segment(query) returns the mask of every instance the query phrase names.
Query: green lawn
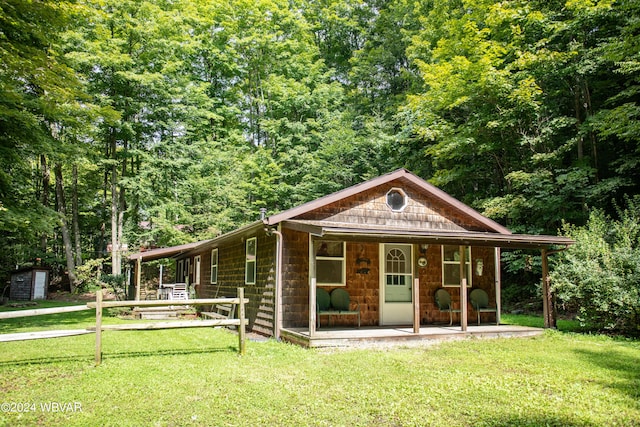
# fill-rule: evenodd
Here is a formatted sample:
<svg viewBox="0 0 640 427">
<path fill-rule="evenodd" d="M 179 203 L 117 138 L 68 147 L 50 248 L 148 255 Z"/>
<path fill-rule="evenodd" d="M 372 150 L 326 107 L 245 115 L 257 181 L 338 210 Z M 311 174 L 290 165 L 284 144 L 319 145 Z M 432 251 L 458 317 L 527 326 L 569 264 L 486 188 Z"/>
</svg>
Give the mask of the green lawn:
<svg viewBox="0 0 640 427">
<path fill-rule="evenodd" d="M 237 337 L 226 329 L 195 329 L 121 332 L 103 332 L 103 364 L 94 367 L 94 335 L 43 340 L 0 343 L 1 425 L 93 426 L 102 425 L 160 426 L 291 425 L 338 426 L 509 426 L 561 426 L 640 425 L 640 342 L 551 330 L 535 338 L 477 339 L 444 342 L 427 348 L 404 348 L 377 350 L 311 350 L 272 341 L 248 343 L 245 357 L 237 355 Z M 52 322 L 36 316 L 2 328 L 2 333 L 36 329 L 40 321 L 50 328 Z M 64 327 L 83 327 L 92 322 L 91 316 L 76 318 L 80 313 L 70 313 Z M 505 322 L 534 321 L 524 317 L 506 315 Z"/>
</svg>

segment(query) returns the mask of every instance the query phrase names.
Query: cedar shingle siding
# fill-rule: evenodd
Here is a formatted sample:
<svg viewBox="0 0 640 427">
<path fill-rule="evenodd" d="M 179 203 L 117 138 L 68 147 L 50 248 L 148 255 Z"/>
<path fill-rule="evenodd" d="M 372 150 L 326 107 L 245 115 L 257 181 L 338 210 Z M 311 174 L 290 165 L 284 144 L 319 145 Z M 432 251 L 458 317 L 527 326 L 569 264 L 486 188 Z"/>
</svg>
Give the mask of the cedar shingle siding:
<svg viewBox="0 0 640 427">
<path fill-rule="evenodd" d="M 344 199 L 307 213 L 296 218 L 306 220 L 320 220 L 338 223 L 379 226 L 441 230 L 465 230 L 484 231 L 488 228 L 470 217 L 461 215 L 459 211 L 433 198 L 428 198 L 412 185 L 401 180 L 397 180 L 355 195 L 348 199 Z M 406 194 L 408 198 L 407 206 L 400 212 L 391 212 L 386 202 L 386 193 L 393 188 L 401 188 Z"/>
<path fill-rule="evenodd" d="M 271 335 L 274 329 L 273 321 L 274 309 L 275 267 L 275 237 L 269 236 L 262 230 L 258 230 L 256 233 L 221 242 L 219 245 L 208 247 L 200 253 L 202 261 L 201 282 L 197 290 L 199 298 L 237 297 L 237 287 L 245 287 L 245 297 L 249 299 L 249 303 L 246 307 L 246 315 L 249 320 L 249 330 Z M 246 238 L 257 237 L 257 269 L 256 285 L 245 285 L 245 246 Z M 211 285 L 211 252 L 212 248 L 218 248 L 218 278 L 217 285 Z"/>
</svg>

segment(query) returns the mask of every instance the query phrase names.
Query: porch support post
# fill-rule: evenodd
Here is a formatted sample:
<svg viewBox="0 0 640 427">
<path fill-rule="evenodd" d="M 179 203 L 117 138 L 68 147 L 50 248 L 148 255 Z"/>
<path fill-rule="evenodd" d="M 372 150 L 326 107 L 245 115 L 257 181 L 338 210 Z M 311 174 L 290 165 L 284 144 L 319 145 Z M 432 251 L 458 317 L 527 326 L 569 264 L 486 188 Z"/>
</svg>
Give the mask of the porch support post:
<svg viewBox="0 0 640 427">
<path fill-rule="evenodd" d="M 141 256 L 137 259 L 135 271 L 136 289 L 136 295 L 135 300 L 138 301 L 140 300 L 141 291 L 140 286 L 141 288 L 141 274 L 142 256 Z"/>
<path fill-rule="evenodd" d="M 496 324 L 500 325 L 501 317 L 501 251 L 499 247 L 495 247 L 495 257 L 494 261 L 495 267 L 495 272 L 494 276 L 495 284 L 496 308 Z"/>
<path fill-rule="evenodd" d="M 419 290 L 419 278 L 415 278 L 413 287 L 412 291 L 413 295 L 413 306 L 414 310 L 413 323 L 413 332 L 418 335 L 420 331 L 420 313 Z"/>
<path fill-rule="evenodd" d="M 308 303 L 309 311 L 309 337 L 311 338 L 315 335 L 317 322 L 316 315 L 317 308 L 316 307 L 316 290 L 317 292 L 316 281 L 315 256 L 314 245 L 314 237 L 309 233 L 309 305 Z"/>
<path fill-rule="evenodd" d="M 467 331 L 467 282 L 466 271 L 467 273 L 466 264 L 466 246 L 459 246 L 460 258 L 460 293 L 461 327 L 461 331 Z"/>
<path fill-rule="evenodd" d="M 542 259 L 542 282 L 543 306 L 544 328 L 556 328 L 556 321 L 555 314 L 550 286 L 550 282 L 548 262 L 548 254 L 547 249 L 541 249 Z"/>
<path fill-rule="evenodd" d="M 309 336 L 312 337 L 314 336 L 316 329 L 316 277 L 312 277 L 309 289 Z"/>
</svg>

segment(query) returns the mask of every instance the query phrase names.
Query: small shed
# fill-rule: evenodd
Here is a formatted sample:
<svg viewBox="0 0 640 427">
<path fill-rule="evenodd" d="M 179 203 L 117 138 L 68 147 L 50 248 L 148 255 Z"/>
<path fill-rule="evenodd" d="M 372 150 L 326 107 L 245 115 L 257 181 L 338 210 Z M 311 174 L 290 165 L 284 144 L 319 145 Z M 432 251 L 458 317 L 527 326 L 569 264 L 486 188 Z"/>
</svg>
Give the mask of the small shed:
<svg viewBox="0 0 640 427">
<path fill-rule="evenodd" d="M 10 292 L 9 299 L 15 301 L 38 300 L 47 299 L 50 271 L 48 268 L 40 266 L 33 266 L 20 269 L 11 273 Z"/>
</svg>

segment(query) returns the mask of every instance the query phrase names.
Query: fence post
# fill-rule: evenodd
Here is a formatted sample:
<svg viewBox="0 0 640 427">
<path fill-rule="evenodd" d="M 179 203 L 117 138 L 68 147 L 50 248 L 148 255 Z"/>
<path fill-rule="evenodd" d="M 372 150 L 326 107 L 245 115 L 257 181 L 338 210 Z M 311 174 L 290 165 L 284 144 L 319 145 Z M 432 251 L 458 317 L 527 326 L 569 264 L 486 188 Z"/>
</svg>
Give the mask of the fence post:
<svg viewBox="0 0 640 427">
<path fill-rule="evenodd" d="M 239 330 L 239 351 L 240 355 L 245 355 L 245 313 L 244 292 L 244 288 L 240 287 L 238 288 L 239 308 L 239 317 L 240 321 Z"/>
<path fill-rule="evenodd" d="M 102 344 L 101 345 L 102 319 L 102 290 L 98 289 L 96 293 L 96 328 L 95 332 L 96 336 L 95 361 L 96 366 L 100 365 L 102 352 L 101 350 Z"/>
</svg>

